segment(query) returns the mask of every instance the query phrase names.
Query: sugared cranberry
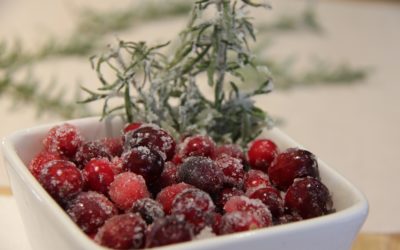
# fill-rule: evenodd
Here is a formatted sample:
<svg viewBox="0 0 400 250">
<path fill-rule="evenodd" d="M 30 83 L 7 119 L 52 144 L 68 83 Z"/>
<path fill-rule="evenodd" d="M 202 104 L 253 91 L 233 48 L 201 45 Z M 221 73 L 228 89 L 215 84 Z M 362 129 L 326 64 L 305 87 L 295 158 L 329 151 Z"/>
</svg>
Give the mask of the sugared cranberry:
<svg viewBox="0 0 400 250">
<path fill-rule="evenodd" d="M 216 163 L 222 171 L 223 175 L 223 183 L 225 186 L 242 188 L 244 180 L 244 177 L 245 173 L 243 165 L 239 159 L 232 157 L 228 155 L 222 155 L 216 159 Z"/>
<path fill-rule="evenodd" d="M 111 200 L 115 203 L 118 208 L 125 210 L 131 208 L 136 201 L 141 199 L 150 197 L 150 194 L 147 189 L 145 181 L 142 176 L 136 174 L 131 172 L 125 172 L 115 176 L 114 181 L 110 184 L 109 189 L 109 193 Z"/>
<path fill-rule="evenodd" d="M 113 170 L 114 174 L 115 175 L 119 174 L 123 172 L 124 172 L 122 159 L 119 157 L 115 157 L 111 159 L 112 164 L 111 166 Z"/>
<path fill-rule="evenodd" d="M 182 163 L 178 171 L 178 176 L 179 180 L 192 185 L 209 193 L 214 193 L 218 191 L 222 188 L 223 180 L 223 176 L 222 172 L 218 166 L 214 161 L 206 157 L 196 156 L 188 158 L 184 163 Z"/>
<path fill-rule="evenodd" d="M 273 185 L 277 187 L 282 190 L 285 190 L 293 183 L 294 179 L 309 176 L 319 178 L 318 167 L 317 161 L 314 155 L 308 151 L 302 149 L 294 148 L 290 148 L 283 152 L 278 155 L 272 163 L 268 171 L 269 177 Z"/>
<path fill-rule="evenodd" d="M 166 217 L 156 220 L 151 226 L 148 231 L 146 239 L 146 248 L 150 248 L 160 246 L 168 245 L 192 240 L 194 236 L 193 230 L 193 226 L 189 223 L 185 221 L 184 216 L 180 215 L 171 215 Z"/>
<path fill-rule="evenodd" d="M 227 201 L 232 197 L 235 196 L 239 196 L 244 195 L 244 192 L 240 189 L 233 187 L 229 187 L 231 188 L 224 188 L 221 192 L 216 195 L 215 202 L 218 208 L 222 209 Z"/>
<path fill-rule="evenodd" d="M 160 185 L 162 188 L 178 183 L 178 179 L 177 172 L 179 168 L 179 166 L 170 161 L 169 161 L 164 164 L 164 168 L 162 174 L 161 172 L 160 181 Z"/>
<path fill-rule="evenodd" d="M 169 186 L 168 186 L 161 190 L 158 194 L 156 199 L 163 207 L 165 213 L 169 215 L 171 208 L 172 204 L 176 196 L 185 190 L 194 187 L 190 185 L 185 183 L 179 183 Z"/>
<path fill-rule="evenodd" d="M 278 190 L 271 186 L 267 187 L 258 189 L 252 193 L 249 197 L 252 199 L 258 199 L 262 201 L 269 209 L 275 221 L 280 217 L 283 215 L 284 210 L 283 201 Z"/>
<path fill-rule="evenodd" d="M 84 183 L 82 175 L 80 171 L 75 164 L 69 161 L 63 160 L 54 160 L 45 164 L 41 170 L 39 176 L 39 181 L 42 185 L 53 198 L 60 202 L 63 202 L 81 192 Z"/>
<path fill-rule="evenodd" d="M 163 157 L 166 161 L 171 159 L 175 153 L 176 142 L 172 136 L 164 130 L 159 128 L 154 125 L 142 125 L 141 127 L 133 131 L 128 132 L 124 136 L 124 150 L 126 151 L 132 148 L 139 146 L 144 146 L 159 152 Z"/>
<path fill-rule="evenodd" d="M 218 232 L 218 234 L 222 235 L 252 230 L 260 228 L 265 227 L 263 220 L 254 213 L 249 213 L 245 211 L 235 211 L 233 212 L 227 213 L 222 216 Z"/>
<path fill-rule="evenodd" d="M 227 155 L 235 158 L 238 159 L 243 163 L 245 162 L 245 156 L 242 150 L 238 145 L 234 144 L 223 144 L 225 145 L 221 145 L 215 148 L 214 155 L 213 159 L 216 159 L 222 156 Z"/>
<path fill-rule="evenodd" d="M 259 188 L 270 186 L 270 183 L 267 175 L 263 172 L 259 170 L 250 170 L 245 174 L 244 183 L 244 189 L 249 193 L 250 193 Z"/>
<path fill-rule="evenodd" d="M 296 179 L 292 185 L 288 188 L 285 198 L 285 207 L 290 211 L 295 214 L 299 214 L 302 218 L 306 219 L 315 217 L 323 215 L 332 212 L 332 201 L 329 192 L 328 188 L 322 183 L 318 180 L 312 177 L 308 177 L 300 179 Z"/>
<path fill-rule="evenodd" d="M 129 210 L 133 213 L 139 213 L 146 222 L 148 224 L 152 224 L 156 219 L 164 217 L 164 211 L 162 205 L 158 202 L 150 198 L 144 198 L 139 200 L 134 203 L 131 210 Z"/>
<path fill-rule="evenodd" d="M 291 214 L 292 213 L 287 213 L 282 216 L 276 221 L 276 224 L 285 224 L 293 222 L 295 222 L 303 220 L 303 219 L 300 215 L 295 213 Z"/>
<path fill-rule="evenodd" d="M 268 139 L 257 139 L 252 142 L 248 151 L 248 161 L 250 165 L 253 169 L 257 169 L 262 171 L 266 173 L 271 163 L 274 159 L 278 153 L 278 148 L 276 144 L 272 141 Z"/>
<path fill-rule="evenodd" d="M 82 171 L 84 178 L 86 182 L 86 187 L 90 190 L 96 191 L 105 194 L 107 194 L 109 186 L 114 179 L 114 175 L 113 166 L 111 166 L 115 163 L 110 162 L 107 158 L 98 159 L 94 158 L 87 163 Z"/>
<path fill-rule="evenodd" d="M 74 156 L 78 148 L 82 144 L 83 140 L 78 129 L 74 126 L 70 124 L 66 123 L 61 125 L 53 127 L 49 132 L 43 141 L 44 146 L 47 151 L 60 154 L 70 158 Z"/>
<path fill-rule="evenodd" d="M 132 148 L 128 151 L 124 152 L 121 157 L 124 169 L 128 170 L 140 175 L 145 179 L 147 184 L 150 184 L 159 179 L 160 176 L 163 170 L 164 165 L 164 161 L 160 154 L 156 151 L 144 146 L 140 146 Z"/>
<path fill-rule="evenodd" d="M 66 211 L 72 219 L 85 233 L 90 234 L 96 232 L 99 227 L 102 226 L 107 219 L 117 214 L 117 210 L 113 203 L 110 201 L 103 195 L 96 192 L 90 191 L 88 192 L 82 192 L 67 204 Z"/>
<path fill-rule="evenodd" d="M 145 241 L 146 228 L 146 224 L 142 218 L 137 214 L 128 213 L 114 216 L 107 220 L 103 226 L 99 230 L 94 240 L 103 246 L 115 249 L 139 249 L 144 247 Z"/>
<path fill-rule="evenodd" d="M 215 154 L 215 147 L 216 147 L 215 143 L 210 137 L 206 136 L 199 135 L 195 135 L 193 136 L 187 137 L 180 146 L 178 154 L 182 159 L 194 156 L 213 157 Z"/>
<path fill-rule="evenodd" d="M 105 138 L 100 141 L 111 155 L 113 157 L 121 156 L 123 150 L 122 145 L 122 138 L 120 137 L 112 137 L 108 138 Z"/>
<path fill-rule="evenodd" d="M 78 149 L 75 155 L 75 163 L 76 161 L 78 167 L 83 168 L 91 159 L 96 158 L 104 158 L 111 159 L 111 155 L 107 148 L 106 148 L 104 144 L 99 141 L 90 141 L 82 144 Z"/>
<path fill-rule="evenodd" d="M 38 178 L 41 170 L 45 164 L 53 160 L 61 160 L 62 158 L 58 153 L 54 153 L 46 151 L 41 151 L 43 152 L 38 153 L 31 161 L 28 167 L 28 168 L 32 174 L 36 179 Z"/>
<path fill-rule="evenodd" d="M 180 214 L 185 216 L 186 221 L 187 221 L 194 225 L 194 230 L 196 234 L 200 232 L 207 224 L 207 215 L 215 210 L 215 206 L 210 196 L 205 192 L 199 189 L 192 188 L 185 190 L 178 195 L 177 195 L 172 204 L 171 211 L 172 214 Z"/>
<path fill-rule="evenodd" d="M 142 123 L 140 122 L 135 122 L 128 124 L 124 127 L 123 132 L 125 133 L 129 133 L 127 132 L 133 131 L 141 127 L 142 125 Z"/>
</svg>

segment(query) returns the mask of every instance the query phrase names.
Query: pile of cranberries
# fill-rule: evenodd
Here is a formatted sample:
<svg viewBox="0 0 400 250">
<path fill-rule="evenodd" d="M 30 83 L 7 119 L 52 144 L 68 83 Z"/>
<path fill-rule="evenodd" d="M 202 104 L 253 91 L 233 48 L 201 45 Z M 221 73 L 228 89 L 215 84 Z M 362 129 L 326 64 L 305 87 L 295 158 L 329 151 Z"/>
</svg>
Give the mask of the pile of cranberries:
<svg viewBox="0 0 400 250">
<path fill-rule="evenodd" d="M 152 124 L 132 123 L 125 127 L 120 137 L 88 141 L 83 138 L 77 128 L 69 123 L 53 127 L 43 140 L 43 150 L 32 159 L 28 168 L 34 176 L 80 228 L 85 233 L 95 241 L 104 246 L 116 249 L 136 249 L 156 247 L 200 238 L 199 234 L 222 235 L 292 222 L 324 215 L 333 212 L 331 196 L 328 189 L 320 180 L 317 161 L 314 155 L 306 150 L 295 148 L 280 151 L 273 141 L 266 139 L 257 139 L 250 143 L 245 154 L 239 146 L 232 144 L 216 145 L 211 138 L 201 135 L 187 136 L 178 142 L 166 131 Z"/>
</svg>

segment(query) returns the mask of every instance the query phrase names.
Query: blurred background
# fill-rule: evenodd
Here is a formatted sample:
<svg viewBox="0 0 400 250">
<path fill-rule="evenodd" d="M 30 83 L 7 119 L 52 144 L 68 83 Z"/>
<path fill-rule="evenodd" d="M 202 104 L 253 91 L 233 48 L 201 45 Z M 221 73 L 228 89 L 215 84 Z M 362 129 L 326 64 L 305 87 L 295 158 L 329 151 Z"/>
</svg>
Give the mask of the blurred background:
<svg viewBox="0 0 400 250">
<path fill-rule="evenodd" d="M 348 0 L 313 1 L 301 0 L 270 0 L 272 10 L 257 10 L 252 13 L 257 30 L 258 41 L 252 45 L 260 59 L 269 69 L 274 77 L 275 92 L 257 99 L 257 104 L 274 117 L 280 128 L 342 174 L 364 192 L 370 202 L 370 214 L 363 228 L 363 233 L 381 236 L 400 234 L 400 201 L 397 197 L 398 181 L 400 174 L 399 156 L 400 144 L 400 1 Z M 72 0 L 0 0 L 0 113 L 1 117 L 0 138 L 18 130 L 51 122 L 99 114 L 102 105 L 79 105 L 75 102 L 82 99 L 81 85 L 95 90 L 99 83 L 89 63 L 89 57 L 106 50 L 108 44 L 116 43 L 117 39 L 136 41 L 145 40 L 151 43 L 159 43 L 174 39 L 185 24 L 193 1 L 180 0 L 165 1 L 157 0 L 145 1 L 121 0 L 117 2 L 89 0 L 84 1 Z M 29 249 L 26 239 L 18 238 L 22 227 L 8 184 L 2 161 L 0 167 L 0 245 L 0 249 Z M 370 249 L 398 249 L 388 240 L 384 248 Z M 249 75 L 249 84 L 257 80 Z"/>
</svg>

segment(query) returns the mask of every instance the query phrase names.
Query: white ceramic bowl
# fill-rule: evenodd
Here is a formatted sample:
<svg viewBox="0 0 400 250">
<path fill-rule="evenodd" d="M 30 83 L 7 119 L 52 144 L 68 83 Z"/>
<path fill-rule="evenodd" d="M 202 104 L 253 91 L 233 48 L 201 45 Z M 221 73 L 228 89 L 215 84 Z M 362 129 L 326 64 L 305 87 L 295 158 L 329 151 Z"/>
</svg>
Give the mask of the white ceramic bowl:
<svg viewBox="0 0 400 250">
<path fill-rule="evenodd" d="M 320 160 L 319 169 L 322 180 L 332 193 L 336 212 L 328 215 L 303 221 L 256 230 L 162 247 L 165 250 L 188 250 L 240 250 L 244 249 L 259 250 L 348 250 L 366 218 L 368 211 L 368 204 L 366 199 L 354 186 Z M 86 236 L 41 186 L 29 172 L 27 165 L 30 161 L 42 148 L 42 139 L 54 123 L 17 132 L 9 136 L 2 141 L 2 149 L 9 176 L 12 189 L 15 198 L 30 242 L 33 249 L 38 250 L 104 249 Z M 100 123 L 97 117 L 68 121 L 68 122 L 77 126 L 87 139 L 101 138 L 107 136 L 118 135 L 123 127 L 119 119 L 108 120 Z M 274 140 L 281 150 L 290 147 L 302 147 L 276 128 L 265 132 L 262 136 Z"/>
</svg>

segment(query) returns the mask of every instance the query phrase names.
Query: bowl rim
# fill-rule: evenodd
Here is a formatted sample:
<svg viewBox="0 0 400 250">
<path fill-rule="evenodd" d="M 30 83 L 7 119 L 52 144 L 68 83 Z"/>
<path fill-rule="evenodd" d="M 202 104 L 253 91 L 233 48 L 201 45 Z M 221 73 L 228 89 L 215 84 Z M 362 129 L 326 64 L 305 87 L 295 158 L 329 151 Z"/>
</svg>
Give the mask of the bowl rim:
<svg viewBox="0 0 400 250">
<path fill-rule="evenodd" d="M 260 237 L 269 237 L 280 234 L 284 232 L 293 232 L 303 229 L 311 229 L 325 224 L 342 222 L 354 217 L 360 217 L 364 223 L 368 214 L 369 208 L 368 202 L 364 194 L 344 177 L 317 157 L 320 169 L 322 167 L 326 173 L 326 175 L 333 176 L 346 186 L 346 187 L 352 194 L 356 202 L 350 206 L 330 214 L 310 219 L 249 231 L 196 240 L 154 248 L 152 249 L 179 250 L 183 250 L 192 247 L 196 249 L 201 249 L 212 245 L 213 247 L 223 245 L 227 240 L 231 243 L 239 241 L 243 238 L 251 240 Z M 47 211 L 59 219 L 59 223 L 64 227 L 66 232 L 73 238 L 78 239 L 84 249 L 108 249 L 98 244 L 81 231 L 81 229 L 75 224 L 61 207 L 47 192 L 33 176 L 16 152 L 15 148 L 18 138 L 34 133 L 38 133 L 47 132 L 51 127 L 65 123 L 70 123 L 79 127 L 88 123 L 99 122 L 111 122 L 106 120 L 100 121 L 99 117 L 89 117 L 84 118 L 55 122 L 41 125 L 17 131 L 8 136 L 4 137 L 1 142 L 1 146 L 3 153 L 3 157 L 14 164 L 5 164 L 11 166 L 23 181 L 33 194 L 40 198 Z M 268 131 L 268 133 L 273 133 L 295 147 L 305 148 L 279 129 L 275 127 Z"/>
</svg>

